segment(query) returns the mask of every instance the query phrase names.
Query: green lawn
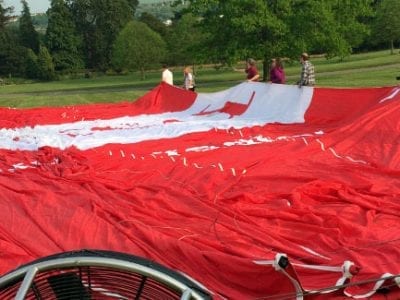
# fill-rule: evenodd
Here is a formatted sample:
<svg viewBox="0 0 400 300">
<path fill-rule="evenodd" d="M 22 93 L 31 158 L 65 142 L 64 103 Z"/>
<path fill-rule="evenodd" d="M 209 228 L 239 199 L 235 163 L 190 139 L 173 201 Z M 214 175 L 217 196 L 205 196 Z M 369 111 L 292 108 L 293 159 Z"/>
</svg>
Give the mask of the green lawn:
<svg viewBox="0 0 400 300">
<path fill-rule="evenodd" d="M 116 102 L 136 99 L 155 87 L 160 82 L 161 70 L 147 72 L 145 80 L 141 80 L 138 73 L 121 76 L 112 76 L 98 75 L 91 78 L 78 78 L 45 83 L 29 83 L 0 86 L 0 106 L 17 107 L 52 106 L 107 102 Z M 393 86 L 400 82 L 395 78 L 400 75 L 400 53 L 390 55 L 389 50 L 353 55 L 341 61 L 336 59 L 327 60 L 321 56 L 312 58 L 316 71 L 317 85 L 327 87 L 354 87 Z M 217 69 L 212 66 L 200 66 L 195 69 L 196 79 L 199 92 L 213 92 L 228 88 L 244 80 L 244 64 L 240 63 L 233 69 Z M 285 69 L 287 76 L 288 84 L 294 84 L 298 79 L 301 67 L 298 62 L 286 63 Z M 173 67 L 175 85 L 182 85 L 182 67 Z"/>
</svg>

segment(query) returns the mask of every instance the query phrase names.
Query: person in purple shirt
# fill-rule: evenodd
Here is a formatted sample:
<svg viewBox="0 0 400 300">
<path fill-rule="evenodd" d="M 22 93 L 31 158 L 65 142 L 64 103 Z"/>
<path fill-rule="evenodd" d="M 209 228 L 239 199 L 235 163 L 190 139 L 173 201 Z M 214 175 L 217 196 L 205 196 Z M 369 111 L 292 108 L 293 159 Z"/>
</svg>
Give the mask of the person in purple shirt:
<svg viewBox="0 0 400 300">
<path fill-rule="evenodd" d="M 270 76 L 270 82 L 280 84 L 284 84 L 286 80 L 285 75 L 285 73 L 282 62 L 280 58 L 275 58 L 277 59 L 272 59 L 271 63 Z"/>
</svg>

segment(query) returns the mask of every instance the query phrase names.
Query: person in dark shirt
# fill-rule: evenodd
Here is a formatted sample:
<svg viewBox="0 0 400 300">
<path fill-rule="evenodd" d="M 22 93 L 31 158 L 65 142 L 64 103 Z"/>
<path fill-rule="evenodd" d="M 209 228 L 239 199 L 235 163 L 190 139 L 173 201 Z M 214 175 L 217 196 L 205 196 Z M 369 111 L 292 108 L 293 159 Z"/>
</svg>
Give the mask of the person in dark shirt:
<svg viewBox="0 0 400 300">
<path fill-rule="evenodd" d="M 247 77 L 246 78 L 248 82 L 251 82 L 258 81 L 259 77 L 260 77 L 259 73 L 257 69 L 255 60 L 250 58 L 250 59 L 247 60 L 245 72 L 247 73 Z"/>
</svg>

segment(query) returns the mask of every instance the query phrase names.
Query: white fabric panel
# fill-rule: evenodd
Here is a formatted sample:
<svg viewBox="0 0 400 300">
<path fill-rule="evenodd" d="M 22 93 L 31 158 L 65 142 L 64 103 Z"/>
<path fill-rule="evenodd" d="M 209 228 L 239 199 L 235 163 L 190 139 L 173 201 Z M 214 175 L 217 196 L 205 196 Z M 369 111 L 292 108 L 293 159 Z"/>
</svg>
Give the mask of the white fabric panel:
<svg viewBox="0 0 400 300">
<path fill-rule="evenodd" d="M 236 128 L 236 129 L 278 122 L 287 124 L 304 122 L 304 115 L 311 102 L 314 88 L 307 87 L 299 88 L 295 86 L 260 83 L 243 83 L 227 90 L 215 93 L 199 93 L 193 105 L 185 111 L 161 114 L 142 115 L 131 117 L 123 117 L 107 120 L 82 121 L 55 125 L 37 125 L 39 126 L 13 129 L 0 129 L 0 148 L 14 150 L 36 150 L 40 147 L 47 146 L 63 149 L 73 146 L 83 150 L 101 146 L 110 143 L 119 143 L 124 144 L 166 138 L 174 138 L 186 134 L 198 132 L 205 132 L 215 128 L 220 129 Z M 222 109 L 228 101 L 234 103 L 247 105 L 252 98 L 251 104 L 243 114 L 234 116 L 216 111 Z M 93 130 L 93 128 L 104 128 L 104 130 Z M 174 122 L 165 122 L 169 120 L 177 120 Z"/>
</svg>

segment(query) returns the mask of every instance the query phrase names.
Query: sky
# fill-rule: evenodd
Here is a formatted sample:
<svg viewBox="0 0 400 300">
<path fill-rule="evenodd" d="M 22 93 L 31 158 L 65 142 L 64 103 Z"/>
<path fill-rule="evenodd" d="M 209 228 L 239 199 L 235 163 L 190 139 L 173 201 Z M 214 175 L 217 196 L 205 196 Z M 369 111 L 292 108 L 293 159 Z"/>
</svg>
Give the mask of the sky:
<svg viewBox="0 0 400 300">
<path fill-rule="evenodd" d="M 46 12 L 50 5 L 50 0 L 27 0 L 28 5 L 30 9 L 31 14 L 38 13 L 44 13 Z M 20 15 L 22 8 L 21 1 L 19 0 L 4 0 L 3 4 L 3 8 L 4 7 L 14 6 L 14 14 L 16 15 Z"/>
</svg>

